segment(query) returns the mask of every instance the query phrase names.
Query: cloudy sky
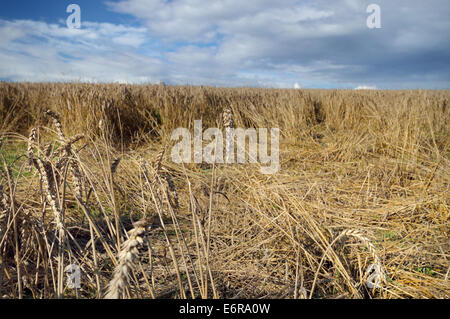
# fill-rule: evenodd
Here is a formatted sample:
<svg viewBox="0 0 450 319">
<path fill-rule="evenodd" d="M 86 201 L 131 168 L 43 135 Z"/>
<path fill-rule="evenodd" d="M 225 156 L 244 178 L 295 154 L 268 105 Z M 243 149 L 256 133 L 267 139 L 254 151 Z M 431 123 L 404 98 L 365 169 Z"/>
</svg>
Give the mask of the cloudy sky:
<svg viewBox="0 0 450 319">
<path fill-rule="evenodd" d="M 450 89 L 450 0 L 417 1 L 413 0 L 163 0 L 46 0 L 34 1 L 16 0 L 0 2 L 0 81 L 79 81 L 135 83 L 156 83 L 228 86 L 247 86 L 300 88 L 341 88 L 374 87 L 381 89 Z M 367 7 L 374 2 L 381 8 L 381 28 L 370 29 L 367 25 Z M 66 22 L 71 13 L 65 12 L 69 4 L 78 4 L 81 9 L 81 29 L 70 29 Z"/>
</svg>

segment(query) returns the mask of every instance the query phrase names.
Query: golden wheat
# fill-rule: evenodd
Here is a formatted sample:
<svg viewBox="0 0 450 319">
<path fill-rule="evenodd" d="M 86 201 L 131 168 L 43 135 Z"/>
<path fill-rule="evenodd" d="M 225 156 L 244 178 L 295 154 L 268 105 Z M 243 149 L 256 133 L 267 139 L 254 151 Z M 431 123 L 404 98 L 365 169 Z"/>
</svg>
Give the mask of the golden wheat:
<svg viewBox="0 0 450 319">
<path fill-rule="evenodd" d="M 326 90 L 276 90 L 272 89 L 110 85 L 0 83 L 0 119 L 5 119 L 0 127 L 2 139 L 0 181 L 0 244 L 1 294 L 11 298 L 81 298 L 102 297 L 105 282 L 109 283 L 105 295 L 116 298 L 178 297 L 271 298 L 448 298 L 448 231 L 450 176 L 450 91 L 377 91 L 365 92 Z M 202 119 L 204 126 L 231 128 L 279 127 L 281 171 L 271 176 L 263 176 L 249 165 L 177 165 L 165 157 L 172 131 L 179 127 L 191 128 L 195 119 Z M 156 229 L 146 256 L 137 254 L 147 232 L 138 224 L 124 241 L 122 234 L 127 225 L 146 216 L 153 216 Z M 83 273 L 80 289 L 63 287 L 61 266 L 79 264 Z M 367 249 L 343 249 L 336 241 L 354 238 Z M 31 173 L 24 171 L 28 157 Z M 58 113 L 44 108 L 52 104 Z M 50 118 L 48 129 L 43 113 Z M 153 163 L 140 163 L 141 157 Z M 83 137 L 83 147 L 76 147 Z"/>
<path fill-rule="evenodd" d="M 144 244 L 144 237 L 146 233 L 148 224 L 148 220 L 142 220 L 132 225 L 135 227 L 128 232 L 128 239 L 123 242 L 121 249 L 118 255 L 119 264 L 114 271 L 113 277 L 108 285 L 107 292 L 104 298 L 107 299 L 119 299 L 126 288 L 128 284 L 129 276 L 130 271 L 133 269 L 135 260 L 138 254 L 138 246 Z"/>
</svg>

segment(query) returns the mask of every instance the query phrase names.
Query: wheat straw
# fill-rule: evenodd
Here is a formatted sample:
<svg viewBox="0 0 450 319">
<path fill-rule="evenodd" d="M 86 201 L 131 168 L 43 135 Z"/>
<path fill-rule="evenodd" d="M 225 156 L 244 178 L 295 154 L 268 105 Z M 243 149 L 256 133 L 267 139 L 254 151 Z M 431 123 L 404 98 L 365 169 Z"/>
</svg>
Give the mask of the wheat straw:
<svg viewBox="0 0 450 319">
<path fill-rule="evenodd" d="M 10 209 L 9 205 L 8 198 L 3 192 L 3 187 L 4 186 L 0 185 L 0 243 L 1 243 L 6 230 L 7 222 Z"/>
</svg>

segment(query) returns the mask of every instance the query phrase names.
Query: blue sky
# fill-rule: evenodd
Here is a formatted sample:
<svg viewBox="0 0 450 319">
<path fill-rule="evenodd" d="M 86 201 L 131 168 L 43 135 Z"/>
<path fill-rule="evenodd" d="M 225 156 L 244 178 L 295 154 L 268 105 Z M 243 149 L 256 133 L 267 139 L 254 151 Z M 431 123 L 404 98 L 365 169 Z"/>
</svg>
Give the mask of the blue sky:
<svg viewBox="0 0 450 319">
<path fill-rule="evenodd" d="M 90 0 L 52 1 L 48 0 L 32 1 L 17 0 L 0 2 L 0 80 L 15 81 L 71 81 L 145 83 L 191 84 L 195 85 L 324 88 L 352 88 L 361 87 L 387 89 L 450 89 L 450 2 L 446 0 L 417 1 L 413 0 L 318 0 L 314 1 L 290 0 L 122 0 L 110 1 Z M 81 7 L 81 29 L 68 29 L 66 7 L 73 2 Z M 366 10 L 370 3 L 377 3 L 381 10 L 381 29 L 368 29 L 366 22 L 369 15 Z"/>
<path fill-rule="evenodd" d="M 105 5 L 105 1 L 87 0 L 74 0 L 70 1 L 58 0 L 41 0 L 37 1 L 21 0 L 17 0 L 13 1 L 2 1 L 0 14 L 0 18 L 8 20 L 21 19 L 43 21 L 49 23 L 57 23 L 62 19 L 66 19 L 69 15 L 66 11 L 67 6 L 70 4 L 78 4 L 82 10 L 83 20 L 97 22 L 108 22 L 118 24 L 131 24 L 136 23 L 136 19 L 129 15 L 118 14 L 113 12 Z M 112 3 L 115 1 L 109 1 Z"/>
</svg>

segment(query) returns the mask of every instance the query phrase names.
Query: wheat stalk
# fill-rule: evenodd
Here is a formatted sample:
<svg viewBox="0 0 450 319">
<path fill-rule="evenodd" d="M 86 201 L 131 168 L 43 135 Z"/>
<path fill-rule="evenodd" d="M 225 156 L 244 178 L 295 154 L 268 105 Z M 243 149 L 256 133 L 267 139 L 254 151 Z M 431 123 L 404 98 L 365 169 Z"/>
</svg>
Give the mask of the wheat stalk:
<svg viewBox="0 0 450 319">
<path fill-rule="evenodd" d="M 62 214 L 59 206 L 56 201 L 57 197 L 56 195 L 56 191 L 53 178 L 51 172 L 53 171 L 50 163 L 37 158 L 36 160 L 37 166 L 42 183 L 43 187 L 43 191 L 44 195 L 54 214 L 55 219 L 56 227 L 61 232 L 63 228 L 62 218 Z"/>
<path fill-rule="evenodd" d="M 3 192 L 3 187 L 4 186 L 0 185 L 0 244 L 2 241 L 3 235 L 5 234 L 6 226 L 10 209 L 9 205 L 8 198 Z"/>
<path fill-rule="evenodd" d="M 63 277 L 64 255 L 64 246 L 66 242 L 66 233 L 64 227 L 64 218 L 61 204 L 59 201 L 58 191 L 59 177 L 58 167 L 54 168 L 50 159 L 52 147 L 52 142 L 46 145 L 43 151 L 44 159 L 39 157 L 34 158 L 33 145 L 36 139 L 36 130 L 32 128 L 28 142 L 28 158 L 29 164 L 33 164 L 38 171 L 42 186 L 42 192 L 46 201 L 50 206 L 53 212 L 56 227 L 58 242 L 58 275 L 56 292 L 58 297 L 61 297 L 63 292 Z M 49 111 L 46 113 L 53 117 L 58 134 L 61 140 L 64 141 L 64 137 L 58 115 L 53 112 Z M 70 145 L 69 147 L 65 149 L 70 149 Z"/>
<path fill-rule="evenodd" d="M 60 171 L 62 167 L 66 164 L 73 155 L 72 149 L 72 145 L 84 137 L 81 133 L 67 139 L 66 139 L 62 130 L 62 126 L 59 115 L 51 110 L 47 110 L 45 113 L 53 118 L 53 122 L 55 126 L 60 140 L 64 143 L 58 151 L 56 155 L 61 155 L 61 156 L 56 165 L 57 171 Z M 82 197 L 83 177 L 80 170 L 77 162 L 73 160 L 70 165 L 69 170 L 71 177 L 74 184 L 74 190 L 76 194 L 80 197 Z M 29 147 L 30 149 L 30 142 Z M 31 134 L 30 137 L 31 140 Z"/>
<path fill-rule="evenodd" d="M 76 161 L 69 162 L 73 156 L 72 145 L 85 136 L 79 134 L 66 139 L 63 132 L 59 114 L 47 109 L 46 114 L 52 117 L 59 139 L 64 144 L 57 150 L 56 154 L 52 154 L 52 149 L 53 143 L 51 142 L 46 145 L 43 150 L 43 158 L 39 156 L 39 148 L 36 144 L 37 134 L 37 129 L 33 128 L 30 133 L 28 140 L 28 148 L 27 152 L 29 165 L 35 167 L 38 171 L 42 187 L 42 192 L 53 213 L 58 242 L 58 269 L 57 292 L 58 297 L 61 297 L 63 292 L 64 247 L 66 244 L 66 231 L 64 227 L 64 212 L 63 210 L 65 198 L 65 192 L 61 200 L 59 194 L 60 177 L 64 167 L 68 168 L 74 184 L 75 195 L 81 198 L 82 192 L 82 175 Z M 25 236 L 27 231 L 27 217 L 25 214 L 22 226 L 22 234 L 21 238 L 28 241 L 29 237 Z M 60 156 L 55 165 L 53 164 L 52 160 L 56 156 Z M 37 157 L 34 153 L 35 147 L 37 150 Z"/>
<path fill-rule="evenodd" d="M 164 193 L 166 193 L 168 198 L 169 204 L 176 208 L 180 207 L 179 206 L 179 200 L 178 195 L 175 184 L 170 174 L 167 170 L 162 167 L 162 162 L 166 149 L 162 148 L 158 153 L 154 161 L 151 166 L 150 166 L 153 172 L 153 179 L 149 179 L 151 187 L 156 187 L 156 191 L 158 198 L 161 203 L 165 202 L 165 198 Z M 141 164 L 144 174 L 148 177 L 148 172 L 147 168 L 148 164 L 144 159 Z"/>
</svg>

